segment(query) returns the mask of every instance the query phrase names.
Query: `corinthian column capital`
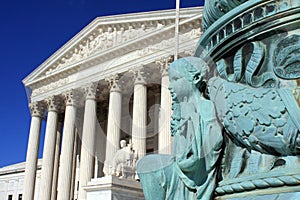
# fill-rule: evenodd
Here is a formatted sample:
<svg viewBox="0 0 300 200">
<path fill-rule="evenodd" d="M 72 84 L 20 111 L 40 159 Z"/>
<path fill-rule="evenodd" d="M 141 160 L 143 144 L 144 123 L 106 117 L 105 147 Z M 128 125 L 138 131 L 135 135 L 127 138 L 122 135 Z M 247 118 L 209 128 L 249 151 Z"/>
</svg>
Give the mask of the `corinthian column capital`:
<svg viewBox="0 0 300 200">
<path fill-rule="evenodd" d="M 119 83 L 119 75 L 115 74 L 117 75 L 114 75 L 105 79 L 108 83 L 110 88 L 110 92 L 121 92 L 121 87 Z"/>
<path fill-rule="evenodd" d="M 133 74 L 135 82 L 133 83 L 136 84 L 141 84 L 145 85 L 147 82 L 146 74 L 142 67 L 138 67 L 140 68 L 137 68 L 129 71 Z"/>
<path fill-rule="evenodd" d="M 98 93 L 98 82 L 92 82 L 90 83 L 89 83 L 84 86 L 83 85 L 84 92 L 86 99 L 94 99 L 94 101 L 97 97 Z"/>
<path fill-rule="evenodd" d="M 66 91 L 66 92 L 62 94 L 65 99 L 65 105 L 68 106 L 76 106 L 78 103 L 79 97 L 77 91 L 73 90 L 75 89 L 70 89 L 72 90 Z"/>
<path fill-rule="evenodd" d="M 44 103 L 42 102 L 33 102 L 29 104 L 30 111 L 32 116 L 41 117 L 42 117 L 45 111 L 45 107 L 46 107 Z"/>
<path fill-rule="evenodd" d="M 160 68 L 160 70 L 162 77 L 167 76 L 168 76 L 168 72 L 169 66 L 174 60 L 174 56 L 172 55 L 173 56 L 164 57 L 156 61 L 156 64 L 158 64 Z"/>
<path fill-rule="evenodd" d="M 45 99 L 46 104 L 48 107 L 48 111 L 60 112 L 61 111 L 63 106 L 62 105 L 62 99 L 60 97 L 56 96 L 51 96 Z"/>
</svg>

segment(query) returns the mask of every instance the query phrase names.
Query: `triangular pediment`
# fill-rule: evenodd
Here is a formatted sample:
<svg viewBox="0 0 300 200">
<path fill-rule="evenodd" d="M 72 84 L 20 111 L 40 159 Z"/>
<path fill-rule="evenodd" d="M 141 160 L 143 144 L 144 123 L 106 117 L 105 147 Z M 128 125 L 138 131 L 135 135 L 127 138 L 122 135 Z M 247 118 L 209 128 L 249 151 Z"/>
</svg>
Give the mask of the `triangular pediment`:
<svg viewBox="0 0 300 200">
<path fill-rule="evenodd" d="M 151 44 L 156 37 L 163 37 L 163 32 L 169 32 L 168 38 L 174 29 L 175 17 L 175 10 L 161 10 L 163 11 L 158 11 L 138 13 L 101 17 L 95 19 L 51 56 L 35 70 L 22 81 L 26 87 L 34 88 L 35 84 L 43 81 L 46 79 L 53 80 L 53 77 L 58 75 L 62 76 L 67 71 L 77 70 L 84 62 L 86 66 L 87 61 L 94 62 L 95 58 L 99 60 L 111 59 L 115 56 L 128 52 L 140 45 L 147 43 Z M 198 19 L 199 20 L 203 9 L 199 7 L 182 9 L 180 13 L 180 22 Z"/>
</svg>

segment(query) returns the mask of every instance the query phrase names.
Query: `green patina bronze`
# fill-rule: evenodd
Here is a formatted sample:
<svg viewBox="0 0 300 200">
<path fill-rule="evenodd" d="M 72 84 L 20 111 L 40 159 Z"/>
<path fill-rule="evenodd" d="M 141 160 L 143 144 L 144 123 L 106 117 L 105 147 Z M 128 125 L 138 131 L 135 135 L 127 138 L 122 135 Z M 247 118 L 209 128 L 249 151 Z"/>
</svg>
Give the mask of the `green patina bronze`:
<svg viewBox="0 0 300 200">
<path fill-rule="evenodd" d="M 182 58 L 172 63 L 169 69 L 170 86 L 173 113 L 171 125 L 171 131 L 174 138 L 174 155 L 156 155 L 146 156 L 138 162 L 138 172 L 144 191 L 147 200 L 158 199 L 240 199 L 255 200 L 262 199 L 275 200 L 300 199 L 300 86 L 300 0 L 234 0 L 230 1 L 211 0 L 206 2 L 203 23 L 204 33 L 198 43 L 194 57 Z"/>
<path fill-rule="evenodd" d="M 146 199 L 198 199 L 200 198 L 209 200 L 212 196 L 217 180 L 217 164 L 220 158 L 222 147 L 222 129 L 216 118 L 213 102 L 208 100 L 203 96 L 206 86 L 204 78 L 206 75 L 206 65 L 201 59 L 193 57 L 181 59 L 171 64 L 169 71 L 170 82 L 170 87 L 173 103 L 173 117 L 171 127 L 171 131 L 175 139 L 174 156 L 160 155 L 155 155 L 147 156 L 140 161 L 138 165 L 139 169 L 138 173 L 142 183 Z"/>
</svg>

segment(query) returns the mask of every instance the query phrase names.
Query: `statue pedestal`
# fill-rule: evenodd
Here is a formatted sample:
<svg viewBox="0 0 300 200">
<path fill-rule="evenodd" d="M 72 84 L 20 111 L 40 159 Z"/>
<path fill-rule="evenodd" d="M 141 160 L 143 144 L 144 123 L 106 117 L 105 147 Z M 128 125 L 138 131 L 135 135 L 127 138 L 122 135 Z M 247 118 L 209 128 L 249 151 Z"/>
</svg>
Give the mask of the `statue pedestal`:
<svg viewBox="0 0 300 200">
<path fill-rule="evenodd" d="M 140 183 L 134 180 L 124 179 L 114 176 L 108 176 L 104 177 L 95 179 L 92 179 L 84 189 L 86 190 L 87 194 L 87 200 L 100 200 L 98 199 L 105 200 L 133 200 L 131 199 L 140 200 L 144 200 L 144 197 L 142 188 Z"/>
</svg>

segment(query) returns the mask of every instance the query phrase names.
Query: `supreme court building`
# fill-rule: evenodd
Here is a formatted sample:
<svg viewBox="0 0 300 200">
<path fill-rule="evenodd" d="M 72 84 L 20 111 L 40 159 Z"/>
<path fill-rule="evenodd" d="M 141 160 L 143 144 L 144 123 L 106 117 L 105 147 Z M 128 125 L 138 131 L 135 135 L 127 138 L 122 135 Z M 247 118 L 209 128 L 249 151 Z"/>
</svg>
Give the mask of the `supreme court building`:
<svg viewBox="0 0 300 200">
<path fill-rule="evenodd" d="M 32 115 L 29 136 L 26 163 L 19 170 L 23 189 L 22 200 L 63 200 L 78 199 L 83 200 L 106 199 L 143 199 L 142 190 L 135 172 L 135 163 L 146 154 L 155 153 L 171 154 L 172 150 L 172 141 L 170 133 L 171 99 L 168 89 L 168 66 L 173 60 L 175 44 L 175 10 L 158 11 L 111 16 L 97 18 L 88 25 L 25 78 L 23 82 L 30 96 L 29 107 Z M 181 9 L 179 25 L 179 45 L 178 54 L 180 58 L 193 55 L 196 44 L 201 34 L 201 19 L 202 7 Z M 42 162 L 38 165 L 38 159 L 39 139 L 41 134 L 45 134 Z M 45 133 L 41 133 L 41 125 L 42 120 L 46 121 Z M 0 180 L 7 175 L 5 170 L 0 171 Z M 18 200 L 17 195 L 13 195 L 12 200 Z"/>
</svg>

